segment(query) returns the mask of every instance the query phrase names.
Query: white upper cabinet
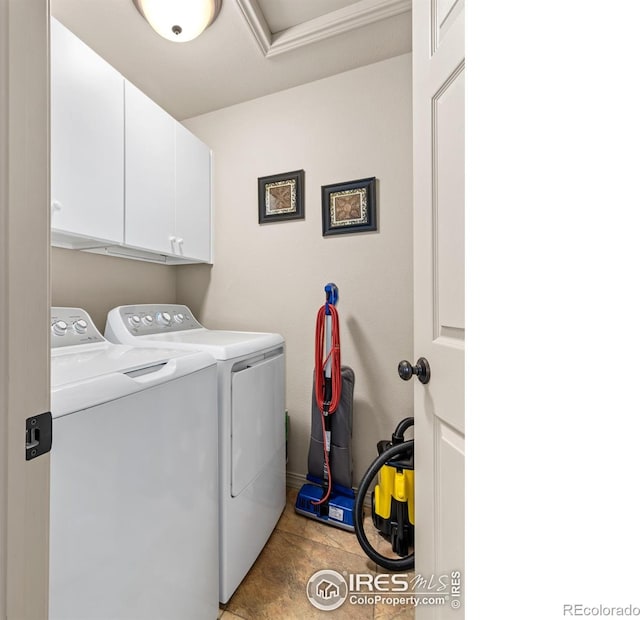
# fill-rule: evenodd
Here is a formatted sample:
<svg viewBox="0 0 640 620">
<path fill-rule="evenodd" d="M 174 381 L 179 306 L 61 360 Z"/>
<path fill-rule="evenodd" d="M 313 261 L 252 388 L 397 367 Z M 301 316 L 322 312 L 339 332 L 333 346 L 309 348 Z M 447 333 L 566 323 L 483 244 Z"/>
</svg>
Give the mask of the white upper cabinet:
<svg viewBox="0 0 640 620">
<path fill-rule="evenodd" d="M 125 244 L 166 254 L 178 254 L 175 238 L 175 120 L 154 102 L 128 81 L 125 85 L 125 160 L 126 164 L 125 203 Z"/>
<path fill-rule="evenodd" d="M 52 215 L 51 220 L 54 243 L 68 247 L 89 247 L 99 245 L 95 240 L 119 244 L 123 243 L 124 194 L 124 78 L 99 56 L 53 18 L 51 24 L 51 185 Z"/>
<path fill-rule="evenodd" d="M 211 262 L 211 161 L 209 148 L 137 88 L 127 82 L 125 88 L 125 245 L 196 261 Z"/>
<path fill-rule="evenodd" d="M 128 81 L 58 21 L 51 19 L 51 155 L 52 245 L 73 248 L 171 264 L 181 264 L 212 261 L 211 155 L 209 148 L 142 92 Z"/>
<path fill-rule="evenodd" d="M 211 154 L 209 148 L 177 121 L 175 127 L 176 161 L 176 199 L 175 232 L 177 254 L 188 258 L 211 262 L 212 234 L 211 209 Z"/>
</svg>

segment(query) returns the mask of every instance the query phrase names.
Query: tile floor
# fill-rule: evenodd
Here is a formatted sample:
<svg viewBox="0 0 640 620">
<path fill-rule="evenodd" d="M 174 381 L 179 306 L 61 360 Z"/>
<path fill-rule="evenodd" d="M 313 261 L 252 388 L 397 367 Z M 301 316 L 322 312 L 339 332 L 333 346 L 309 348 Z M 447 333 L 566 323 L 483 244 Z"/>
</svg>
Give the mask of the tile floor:
<svg viewBox="0 0 640 620">
<path fill-rule="evenodd" d="M 220 606 L 220 620 L 267 620 L 347 618 L 353 620 L 366 619 L 370 620 L 414 619 L 414 608 L 388 605 L 352 605 L 348 600 L 338 609 L 332 612 L 319 611 L 310 604 L 306 595 L 306 584 L 309 577 L 318 570 L 331 569 L 341 572 L 375 574 L 385 572 L 366 556 L 353 533 L 334 528 L 296 514 L 294 508 L 297 489 L 287 489 L 287 505 L 273 533 L 263 551 L 242 583 L 226 605 Z M 367 531 L 369 540 L 373 541 L 377 535 L 371 525 L 371 532 Z"/>
</svg>

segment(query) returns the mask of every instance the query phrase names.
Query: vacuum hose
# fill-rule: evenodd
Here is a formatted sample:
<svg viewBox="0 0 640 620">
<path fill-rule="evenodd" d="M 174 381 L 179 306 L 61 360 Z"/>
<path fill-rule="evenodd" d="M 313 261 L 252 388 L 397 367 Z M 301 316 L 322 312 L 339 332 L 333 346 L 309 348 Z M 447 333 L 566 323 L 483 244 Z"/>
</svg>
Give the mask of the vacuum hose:
<svg viewBox="0 0 640 620">
<path fill-rule="evenodd" d="M 366 472 L 360 484 L 355 498 L 354 513 L 354 523 L 356 536 L 362 548 L 370 559 L 385 569 L 392 571 L 399 571 L 410 570 L 414 568 L 414 553 L 398 559 L 392 559 L 378 553 L 368 540 L 363 527 L 364 519 L 364 502 L 370 485 L 382 467 L 391 459 L 405 453 L 413 451 L 414 440 L 410 440 L 392 445 L 375 459 Z"/>
<path fill-rule="evenodd" d="M 325 304 L 318 310 L 316 322 L 315 361 L 315 395 L 317 406 L 321 412 L 326 411 L 331 414 L 335 412 L 340 402 L 341 390 L 341 368 L 339 319 L 336 307 L 331 304 Z M 325 334 L 325 325 L 327 316 L 331 317 L 331 334 Z M 329 338 L 330 349 L 326 357 L 324 357 L 325 348 L 325 338 Z M 330 399 L 326 398 L 330 392 Z M 329 363 L 330 369 L 326 368 Z"/>
<path fill-rule="evenodd" d="M 325 483 L 325 493 L 320 500 L 310 502 L 314 505 L 322 505 L 329 499 L 332 489 L 332 483 L 330 463 L 330 435 L 331 421 L 329 417 L 336 411 L 340 402 L 342 382 L 340 348 L 339 319 L 336 307 L 329 300 L 337 300 L 337 287 L 328 284 L 325 288 L 327 295 L 327 302 L 318 310 L 316 324 L 315 359 L 315 376 L 314 387 L 316 403 L 321 414 L 324 459 Z M 330 320 L 329 334 L 325 332 L 326 320 Z M 325 359 L 324 354 L 327 349 L 327 354 Z M 335 292 L 329 287 L 334 287 Z"/>
<path fill-rule="evenodd" d="M 395 444 L 404 442 L 404 434 L 408 428 L 414 425 L 414 417 L 411 416 L 403 419 L 398 425 L 392 435 L 392 443 Z"/>
</svg>

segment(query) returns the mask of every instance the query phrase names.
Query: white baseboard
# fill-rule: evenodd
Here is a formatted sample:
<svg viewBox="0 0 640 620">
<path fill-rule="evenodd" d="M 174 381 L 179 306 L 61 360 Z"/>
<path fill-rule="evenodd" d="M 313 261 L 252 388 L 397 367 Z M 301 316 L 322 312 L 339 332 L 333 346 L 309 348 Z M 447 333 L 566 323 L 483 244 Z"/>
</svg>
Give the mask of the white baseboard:
<svg viewBox="0 0 640 620">
<path fill-rule="evenodd" d="M 305 475 L 300 474 L 293 472 L 286 472 L 286 486 L 297 490 L 301 488 L 307 481 Z"/>
</svg>

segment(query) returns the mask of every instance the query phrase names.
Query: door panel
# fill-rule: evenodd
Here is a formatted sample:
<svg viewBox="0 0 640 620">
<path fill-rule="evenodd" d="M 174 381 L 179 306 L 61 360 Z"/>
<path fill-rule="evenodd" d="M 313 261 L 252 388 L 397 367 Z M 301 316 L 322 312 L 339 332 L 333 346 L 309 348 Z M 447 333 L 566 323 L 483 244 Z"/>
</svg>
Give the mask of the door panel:
<svg viewBox="0 0 640 620">
<path fill-rule="evenodd" d="M 464 564 L 464 540 L 462 534 L 464 530 L 464 437 L 454 429 L 436 419 L 433 449 L 434 453 L 435 496 L 437 499 L 434 503 L 437 511 L 435 515 L 435 529 L 437 534 L 435 554 L 437 565 L 437 573 L 449 575 L 449 584 L 454 582 L 456 572 L 462 573 Z M 456 608 L 448 605 L 441 609 L 439 619 L 459 618 L 462 616 L 461 608 Z M 465 592 L 461 591 L 459 598 L 453 590 L 450 594 L 450 602 L 458 600 L 462 606 Z"/>
<path fill-rule="evenodd" d="M 51 458 L 51 587 L 50 620 L 129 618 L 153 620 L 160 618 L 189 618 L 202 620 L 215 617 L 219 601 L 215 587 L 218 577 L 217 546 L 217 450 L 217 421 L 211 414 L 210 403 L 215 401 L 215 374 L 210 367 L 125 397 L 54 419 L 54 442 Z"/>
<path fill-rule="evenodd" d="M 211 217 L 211 157 L 209 147 L 200 141 L 178 122 L 176 122 L 176 160 L 175 167 L 176 173 L 175 232 L 177 239 L 177 253 L 185 257 L 211 262 L 211 245 L 212 232 Z"/>
<path fill-rule="evenodd" d="M 435 275 L 434 306 L 434 338 L 445 337 L 464 342 L 464 284 L 464 73 L 462 66 L 435 96 L 432 109 L 433 125 L 432 143 L 433 165 L 431 176 L 433 180 L 433 247 Z"/>
<path fill-rule="evenodd" d="M 232 374 L 231 453 L 232 464 L 231 477 L 231 496 L 236 497 L 252 482 L 269 463 L 285 442 L 284 413 L 284 355 L 280 355 L 260 361 Z"/>
<path fill-rule="evenodd" d="M 117 71 L 56 20 L 51 19 L 51 173 L 52 229 L 121 244 L 124 240 L 124 79 Z"/>
<path fill-rule="evenodd" d="M 464 0 L 432 0 L 432 30 L 433 34 L 432 43 L 432 54 L 435 52 L 439 44 L 445 37 L 448 30 L 455 22 L 460 13 L 464 10 Z"/>
<path fill-rule="evenodd" d="M 443 620 L 464 618 L 464 359 L 465 313 L 464 288 L 464 5 L 463 0 L 413 0 L 414 180 L 414 356 L 426 356 L 431 366 L 431 381 L 426 387 L 416 382 L 414 388 L 416 452 L 416 475 L 420 481 L 416 486 L 416 574 L 428 579 L 430 575 L 444 578 L 451 588 L 453 579 L 460 579 L 460 592 L 449 589 L 449 597 L 444 605 L 416 607 L 416 618 Z"/>
<path fill-rule="evenodd" d="M 174 234 L 175 174 L 175 120 L 143 93 L 129 82 L 125 83 L 125 244 L 168 254 L 174 254 L 175 244 L 170 241 Z"/>
</svg>

